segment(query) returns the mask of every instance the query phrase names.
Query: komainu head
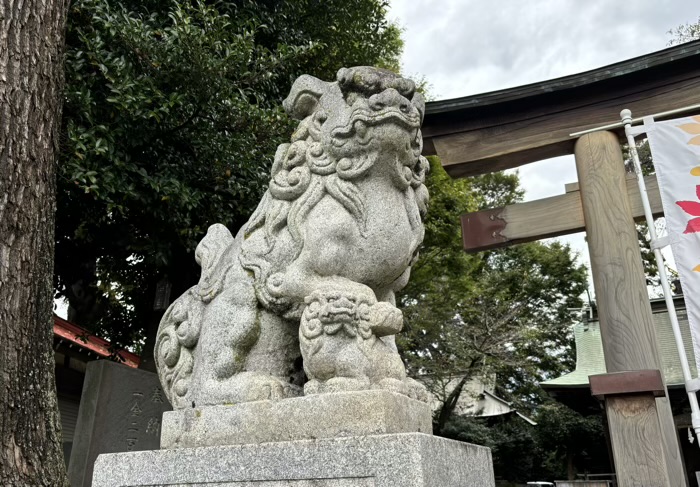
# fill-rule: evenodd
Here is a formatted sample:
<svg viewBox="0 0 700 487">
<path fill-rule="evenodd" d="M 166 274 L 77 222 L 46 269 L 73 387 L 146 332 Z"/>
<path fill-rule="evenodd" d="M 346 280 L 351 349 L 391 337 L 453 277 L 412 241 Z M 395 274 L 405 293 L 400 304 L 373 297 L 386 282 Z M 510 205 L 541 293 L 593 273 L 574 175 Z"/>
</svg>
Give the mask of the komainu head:
<svg viewBox="0 0 700 487">
<path fill-rule="evenodd" d="M 373 168 L 379 159 L 388 156 L 391 161 L 383 161 L 380 171 L 390 174 L 390 170 L 396 170 L 396 185 L 405 189 L 416 177 L 421 178 L 423 173 L 421 158 L 422 140 L 420 128 L 424 112 L 423 96 L 416 92 L 414 83 L 389 71 L 370 67 L 341 68 L 335 83 L 328 83 L 307 75 L 300 77 L 294 84 L 290 94 L 284 102 L 284 107 L 290 115 L 301 122 L 292 137 L 292 144 L 286 149 L 295 163 L 299 162 L 296 158 L 300 151 L 305 149 L 305 165 L 311 173 L 322 175 L 337 173 L 341 179 L 350 180 L 364 175 Z M 284 185 L 284 171 L 274 167 L 271 191 L 275 192 L 278 180 Z M 279 163 L 285 164 L 285 157 Z"/>
</svg>

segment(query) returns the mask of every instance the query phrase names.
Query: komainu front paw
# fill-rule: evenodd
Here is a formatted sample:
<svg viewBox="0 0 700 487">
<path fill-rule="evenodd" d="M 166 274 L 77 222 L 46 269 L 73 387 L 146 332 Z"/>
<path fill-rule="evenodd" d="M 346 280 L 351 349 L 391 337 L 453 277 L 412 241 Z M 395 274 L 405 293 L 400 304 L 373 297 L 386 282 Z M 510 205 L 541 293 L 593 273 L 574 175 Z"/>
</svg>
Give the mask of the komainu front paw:
<svg viewBox="0 0 700 487">
<path fill-rule="evenodd" d="M 403 381 L 407 389 L 409 397 L 425 403 L 429 402 L 430 397 L 426 387 L 415 379 L 407 378 Z"/>
<path fill-rule="evenodd" d="M 402 380 L 391 378 L 386 378 L 373 385 L 373 388 L 385 390 L 404 395 L 421 402 L 428 403 L 429 401 L 429 395 L 425 386 L 416 380 L 410 378 L 406 378 Z"/>
<path fill-rule="evenodd" d="M 404 395 L 409 396 L 409 389 L 404 381 L 391 378 L 386 378 L 381 380 L 373 386 L 376 389 L 386 390 L 392 392 Z"/>
<path fill-rule="evenodd" d="M 279 400 L 304 395 L 301 387 L 286 382 L 281 378 L 266 374 L 254 372 L 241 372 L 225 380 L 219 380 L 211 379 L 200 385 L 200 389 L 193 399 L 198 406 L 229 404 L 267 400 Z"/>
<path fill-rule="evenodd" d="M 384 302 L 378 302 L 370 308 L 369 315 L 370 327 L 373 333 L 379 337 L 383 336 L 394 335 L 400 332 L 403 326 L 403 316 L 401 311 L 390 303 Z"/>
<path fill-rule="evenodd" d="M 370 389 L 371 385 L 368 377 L 355 378 L 347 377 L 335 377 L 321 382 L 322 381 L 310 380 L 304 387 L 304 395 L 358 391 Z"/>
</svg>

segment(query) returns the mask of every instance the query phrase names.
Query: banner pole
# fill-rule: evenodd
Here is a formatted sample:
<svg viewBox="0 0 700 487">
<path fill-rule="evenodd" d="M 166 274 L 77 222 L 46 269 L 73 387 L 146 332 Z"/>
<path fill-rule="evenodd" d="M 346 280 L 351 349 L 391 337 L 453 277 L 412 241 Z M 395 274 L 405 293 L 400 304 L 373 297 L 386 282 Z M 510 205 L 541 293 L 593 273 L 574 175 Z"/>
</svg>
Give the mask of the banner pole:
<svg viewBox="0 0 700 487">
<path fill-rule="evenodd" d="M 646 131 L 647 120 L 645 116 L 643 127 L 632 128 L 632 115 L 630 110 L 624 109 L 620 114 L 624 128 L 636 177 L 640 192 L 646 220 L 649 230 L 651 247 L 653 251 L 674 336 L 677 350 L 679 355 L 685 385 L 691 409 L 691 421 L 700 447 L 700 408 L 696 394 L 698 387 L 697 381 L 692 378 L 684 343 L 665 267 L 665 260 L 660 249 L 670 244 L 668 237 L 659 238 L 657 234 L 644 179 L 634 137 Z"/>
</svg>

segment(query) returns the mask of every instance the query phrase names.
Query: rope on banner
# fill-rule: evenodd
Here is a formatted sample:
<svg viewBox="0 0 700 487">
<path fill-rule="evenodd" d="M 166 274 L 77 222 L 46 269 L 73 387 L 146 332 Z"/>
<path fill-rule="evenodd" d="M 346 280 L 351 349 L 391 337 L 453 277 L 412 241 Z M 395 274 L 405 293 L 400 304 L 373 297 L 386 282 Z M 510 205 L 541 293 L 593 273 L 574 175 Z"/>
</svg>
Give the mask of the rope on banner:
<svg viewBox="0 0 700 487">
<path fill-rule="evenodd" d="M 649 230 L 651 247 L 654 253 L 665 300 L 671 323 L 676 345 L 680 360 L 686 390 L 691 408 L 691 420 L 696 436 L 700 439 L 700 408 L 696 394 L 700 387 L 700 380 L 692 377 L 680 327 L 665 267 L 665 259 L 660 249 L 670 244 L 668 236 L 660 237 L 657 234 L 645 182 L 636 148 L 635 137 L 649 131 L 648 127 L 654 124 L 653 116 L 645 117 L 638 119 L 632 119 L 631 110 L 625 109 L 620 114 L 622 121 L 618 126 L 624 126 L 627 140 L 641 197 L 646 220 Z M 642 121 L 643 125 L 636 127 L 632 127 L 632 123 L 636 121 Z M 668 115 L 672 112 L 666 112 L 662 115 Z M 691 109 L 687 106 L 684 110 Z M 694 106 L 700 108 L 700 105 Z"/>
</svg>

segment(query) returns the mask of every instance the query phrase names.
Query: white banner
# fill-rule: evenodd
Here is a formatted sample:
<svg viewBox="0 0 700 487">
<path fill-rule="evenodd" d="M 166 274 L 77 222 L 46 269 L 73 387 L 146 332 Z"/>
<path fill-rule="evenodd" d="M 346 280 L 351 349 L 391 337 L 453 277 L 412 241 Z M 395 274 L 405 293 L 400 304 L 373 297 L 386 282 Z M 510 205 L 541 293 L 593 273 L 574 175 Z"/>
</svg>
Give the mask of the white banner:
<svg viewBox="0 0 700 487">
<path fill-rule="evenodd" d="M 693 340 L 696 362 L 700 370 L 700 126 L 700 116 L 695 116 L 661 122 L 653 122 L 645 120 L 646 129 L 662 198 L 667 227 L 673 253 L 681 280 Z"/>
</svg>

